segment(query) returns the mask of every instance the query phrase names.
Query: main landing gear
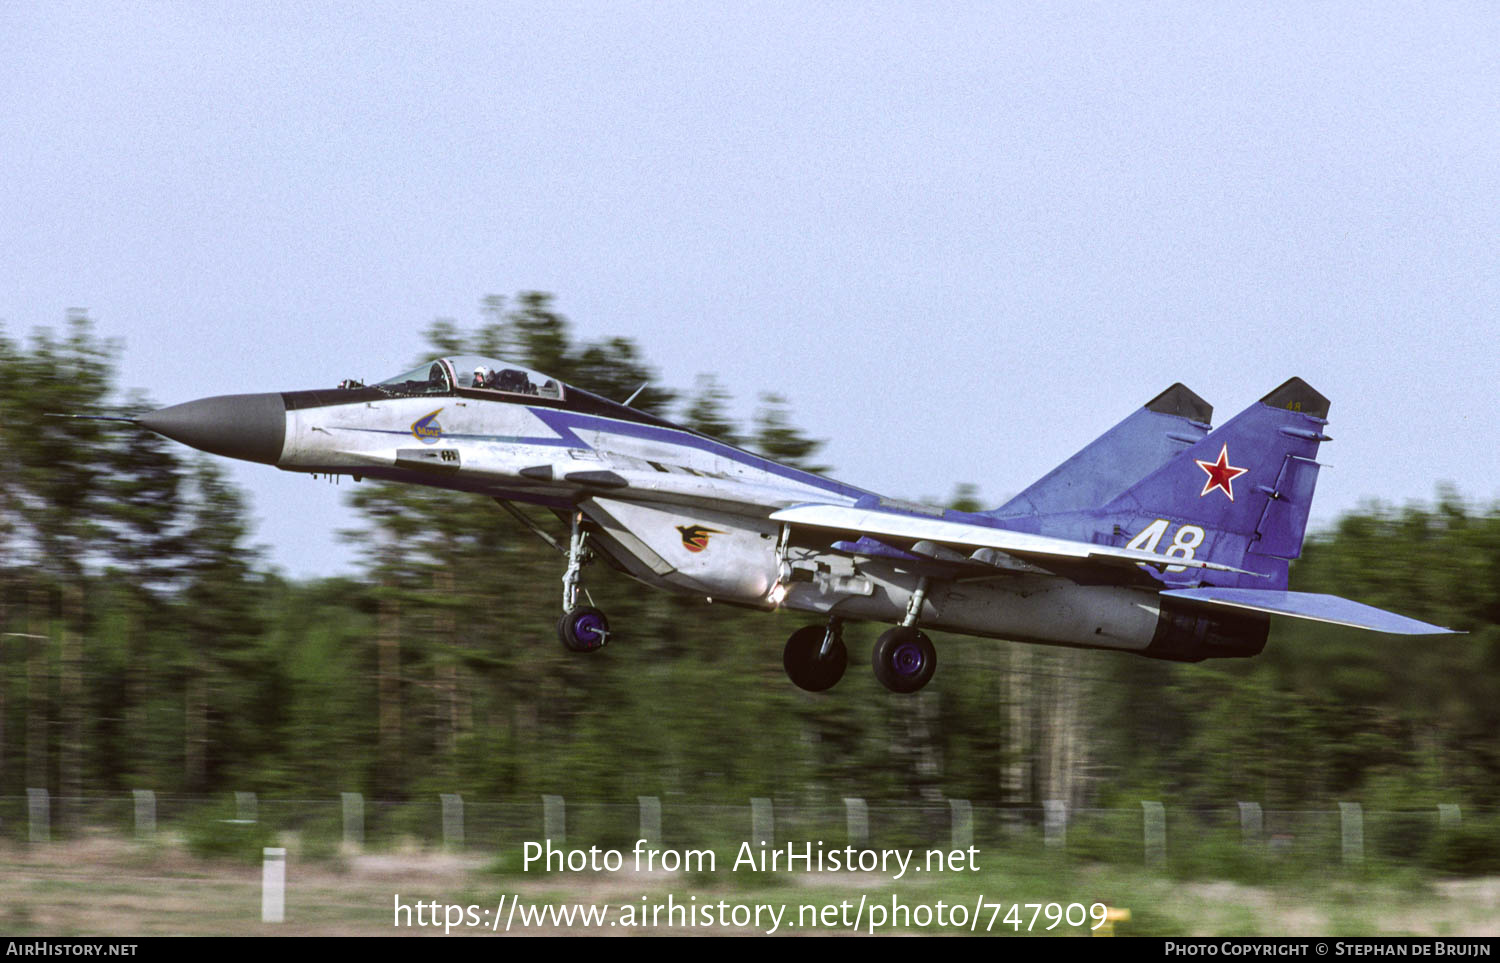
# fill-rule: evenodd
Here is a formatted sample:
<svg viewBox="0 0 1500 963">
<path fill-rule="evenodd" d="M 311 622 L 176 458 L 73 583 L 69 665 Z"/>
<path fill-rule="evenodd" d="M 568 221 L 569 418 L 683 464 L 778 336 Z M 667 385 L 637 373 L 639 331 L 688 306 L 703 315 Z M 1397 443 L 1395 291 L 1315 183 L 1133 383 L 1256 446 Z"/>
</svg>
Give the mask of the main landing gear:
<svg viewBox="0 0 1500 963">
<path fill-rule="evenodd" d="M 872 666 L 876 677 L 890 692 L 915 693 L 930 681 L 936 669 L 936 651 L 929 637 L 915 626 L 925 600 L 929 582 L 923 577 L 912 597 L 902 624 L 887 631 L 880 636 L 872 652 Z M 800 688 L 813 692 L 824 692 L 841 680 L 847 665 L 847 651 L 841 636 L 842 619 L 830 618 L 827 626 L 809 625 L 794 632 L 787 641 L 784 651 L 784 667 L 791 681 Z"/>
<path fill-rule="evenodd" d="M 826 626 L 808 625 L 794 632 L 788 640 L 784 649 L 784 667 L 791 681 L 800 688 L 812 692 L 826 691 L 840 681 L 847 667 L 847 650 L 842 639 L 842 620 L 833 617 Z"/>
<path fill-rule="evenodd" d="M 934 674 L 936 666 L 936 652 L 931 640 L 915 626 L 926 599 L 930 580 L 924 576 L 920 580 L 910 599 L 902 624 L 887 631 L 880 636 L 872 652 L 872 666 L 877 679 L 890 691 L 900 693 L 912 693 L 924 687 Z"/>
<path fill-rule="evenodd" d="M 898 693 L 912 693 L 926 685 L 933 675 L 936 665 L 935 648 L 927 635 L 913 626 L 897 626 L 882 634 L 872 652 L 872 664 L 875 676 L 888 690 Z"/>
<path fill-rule="evenodd" d="M 557 625 L 559 639 L 568 650 L 575 652 L 595 652 L 607 643 L 610 633 L 608 620 L 602 611 L 590 605 L 577 605 L 582 567 L 593 560 L 594 554 L 587 546 L 587 533 L 582 526 L 583 516 L 574 510 L 571 521 L 571 534 L 567 551 L 568 565 L 563 578 L 563 613 Z"/>
</svg>

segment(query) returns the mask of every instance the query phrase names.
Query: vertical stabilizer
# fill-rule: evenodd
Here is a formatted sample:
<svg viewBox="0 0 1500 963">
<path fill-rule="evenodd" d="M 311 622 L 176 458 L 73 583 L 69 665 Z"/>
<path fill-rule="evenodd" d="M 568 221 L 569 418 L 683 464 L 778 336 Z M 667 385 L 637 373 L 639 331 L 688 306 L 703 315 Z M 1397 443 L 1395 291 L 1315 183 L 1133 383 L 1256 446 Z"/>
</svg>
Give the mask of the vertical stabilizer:
<svg viewBox="0 0 1500 963">
<path fill-rule="evenodd" d="M 1179 452 L 1203 438 L 1209 431 L 1213 407 L 1179 382 L 1165 390 L 999 508 L 983 513 L 998 518 L 1059 513 L 1097 508 Z"/>
<path fill-rule="evenodd" d="M 1264 574 L 1267 578 L 1236 576 L 1251 588 L 1285 588 L 1287 561 L 1299 556 L 1319 469 L 1317 457 L 1330 402 L 1299 378 L 1291 379 L 1117 496 L 1101 513 L 1138 548 L 1210 560 Z"/>
</svg>

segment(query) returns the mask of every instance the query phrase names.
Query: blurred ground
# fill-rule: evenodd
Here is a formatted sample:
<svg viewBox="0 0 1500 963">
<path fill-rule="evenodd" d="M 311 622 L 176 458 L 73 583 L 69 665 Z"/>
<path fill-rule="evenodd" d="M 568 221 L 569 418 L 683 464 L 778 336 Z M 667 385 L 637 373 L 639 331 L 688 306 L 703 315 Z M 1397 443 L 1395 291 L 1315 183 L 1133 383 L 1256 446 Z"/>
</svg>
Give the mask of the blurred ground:
<svg viewBox="0 0 1500 963">
<path fill-rule="evenodd" d="M 867 896 L 872 905 L 896 897 L 908 903 L 973 905 L 979 893 L 988 901 L 1103 901 L 1132 909 L 1133 923 L 1120 926 L 1120 935 L 1382 935 L 1477 936 L 1494 934 L 1500 914 L 1500 878 L 1452 881 L 1400 877 L 1303 880 L 1270 886 L 1175 881 L 1142 871 L 1101 866 L 992 865 L 980 873 L 893 882 L 877 874 L 844 873 L 737 876 L 727 871 L 691 877 L 674 874 L 588 874 L 533 877 L 490 858 L 449 855 L 416 849 L 304 859 L 293 848 L 288 861 L 285 924 L 260 923 L 260 866 L 245 862 L 197 859 L 173 843 L 148 844 L 98 837 L 46 845 L 0 844 L 0 930 L 10 935 L 89 936 L 176 935 L 443 935 L 443 927 L 393 926 L 394 900 L 494 907 L 501 899 L 519 897 L 523 906 L 579 902 L 618 907 L 665 902 L 670 894 L 680 901 L 785 904 L 830 905 Z M 756 927 L 610 927 L 538 925 L 512 932 L 598 934 L 760 932 Z M 489 928 L 455 927 L 452 935 L 491 935 Z M 956 932 L 952 925 L 919 928 L 928 933 Z M 1062 927 L 1053 934 L 1084 935 L 1085 929 Z M 849 929 L 835 926 L 817 932 L 844 933 Z M 783 925 L 781 933 L 807 931 Z"/>
</svg>

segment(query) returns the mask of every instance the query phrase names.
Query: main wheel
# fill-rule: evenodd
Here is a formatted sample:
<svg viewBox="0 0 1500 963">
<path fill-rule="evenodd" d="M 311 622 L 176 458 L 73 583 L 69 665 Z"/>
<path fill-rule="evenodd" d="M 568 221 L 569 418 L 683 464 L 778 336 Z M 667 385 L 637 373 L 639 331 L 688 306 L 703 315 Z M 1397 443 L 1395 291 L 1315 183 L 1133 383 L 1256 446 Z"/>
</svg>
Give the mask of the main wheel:
<svg viewBox="0 0 1500 963">
<path fill-rule="evenodd" d="M 569 610 L 561 617 L 557 626 L 559 639 L 568 650 L 575 652 L 588 652 L 595 651 L 604 646 L 610 633 L 608 621 L 603 612 L 595 608 L 583 606 Z"/>
<path fill-rule="evenodd" d="M 899 693 L 912 693 L 925 686 L 932 677 L 936 667 L 936 651 L 930 639 L 917 628 L 897 626 L 881 635 L 872 651 L 872 664 L 876 677 L 888 690 Z"/>
<path fill-rule="evenodd" d="M 821 692 L 833 687 L 842 677 L 847 667 L 847 650 L 841 638 L 836 638 L 826 657 L 820 656 L 826 630 L 823 625 L 809 625 L 793 633 L 789 638 L 784 649 L 784 667 L 789 678 L 798 687 L 811 692 Z"/>
</svg>

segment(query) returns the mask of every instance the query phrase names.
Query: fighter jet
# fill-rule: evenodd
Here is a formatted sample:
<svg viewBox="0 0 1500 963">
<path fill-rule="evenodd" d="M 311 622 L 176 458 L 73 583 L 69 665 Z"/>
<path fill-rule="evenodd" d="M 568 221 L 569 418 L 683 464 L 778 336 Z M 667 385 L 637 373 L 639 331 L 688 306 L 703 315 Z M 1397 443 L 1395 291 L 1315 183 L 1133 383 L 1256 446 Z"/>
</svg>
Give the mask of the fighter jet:
<svg viewBox="0 0 1500 963">
<path fill-rule="evenodd" d="M 139 425 L 201 450 L 294 471 L 399 481 L 488 496 L 566 554 L 558 638 L 576 653 L 598 650 L 614 636 L 605 612 L 581 602 L 582 569 L 597 557 L 652 587 L 765 610 L 792 609 L 818 617 L 786 641 L 782 661 L 792 683 L 808 691 L 827 691 L 844 676 L 848 658 L 841 630 L 848 620 L 891 623 L 872 649 L 873 674 L 893 693 L 915 693 L 932 679 L 938 660 L 926 628 L 1019 642 L 1112 650 L 1183 662 L 1257 656 L 1264 648 L 1272 615 L 1311 620 L 1388 633 L 1429 634 L 1451 631 L 1338 597 L 1288 591 L 1289 562 L 1299 556 L 1318 471 L 1330 402 L 1300 379 L 1291 378 L 1219 428 L 1211 428 L 1212 407 L 1181 384 L 1173 385 L 1003 506 L 977 514 L 910 503 L 790 467 L 501 359 L 455 355 L 377 383 L 348 382 L 331 389 L 217 396 L 141 415 Z M 543 505 L 566 524 L 566 541 L 555 538 L 515 504 Z"/>
</svg>

